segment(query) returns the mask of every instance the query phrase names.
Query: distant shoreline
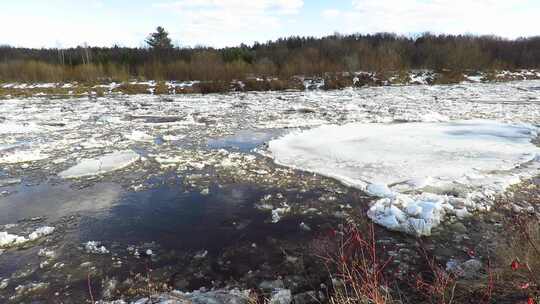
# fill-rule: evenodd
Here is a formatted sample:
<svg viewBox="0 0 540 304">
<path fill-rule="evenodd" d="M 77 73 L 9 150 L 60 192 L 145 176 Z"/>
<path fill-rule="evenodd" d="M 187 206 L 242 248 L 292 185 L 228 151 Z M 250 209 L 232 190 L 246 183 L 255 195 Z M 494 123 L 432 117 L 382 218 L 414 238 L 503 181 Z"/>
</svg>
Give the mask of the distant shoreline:
<svg viewBox="0 0 540 304">
<path fill-rule="evenodd" d="M 207 94 L 216 93 L 286 91 L 335 90 L 339 89 L 384 86 L 419 85 L 440 85 L 466 83 L 487 83 L 526 80 L 540 80 L 540 70 L 501 70 L 460 72 L 447 70 L 438 72 L 427 70 L 409 70 L 407 71 L 381 72 L 328 73 L 323 77 L 313 77 L 295 76 L 288 79 L 281 79 L 274 77 L 251 77 L 241 80 L 224 81 L 220 80 L 210 81 L 174 81 L 152 80 L 147 81 L 135 80 L 119 82 L 105 80 L 88 82 L 0 82 L 0 99 L 38 97 L 74 98 L 79 97 L 99 97 L 115 95 L 134 95 L 138 94 L 153 95 Z"/>
</svg>

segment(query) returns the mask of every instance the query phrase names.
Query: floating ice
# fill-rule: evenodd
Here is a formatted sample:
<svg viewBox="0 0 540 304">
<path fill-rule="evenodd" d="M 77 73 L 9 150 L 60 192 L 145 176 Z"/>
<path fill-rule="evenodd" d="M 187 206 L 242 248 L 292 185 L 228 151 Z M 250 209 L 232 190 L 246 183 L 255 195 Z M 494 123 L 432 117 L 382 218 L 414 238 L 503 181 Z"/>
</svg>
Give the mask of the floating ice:
<svg viewBox="0 0 540 304">
<path fill-rule="evenodd" d="M 63 178 L 76 178 L 97 175 L 121 169 L 126 167 L 139 160 L 140 158 L 139 154 L 131 150 L 120 151 L 104 155 L 95 159 L 85 159 L 78 164 L 60 173 L 59 176 Z"/>
<path fill-rule="evenodd" d="M 281 220 L 282 216 L 290 212 L 291 210 L 291 209 L 286 203 L 282 203 L 284 207 L 274 209 L 271 211 L 272 217 L 272 223 L 277 223 Z"/>
<path fill-rule="evenodd" d="M 88 253 L 99 254 L 108 254 L 109 252 L 109 250 L 99 242 L 95 241 L 89 241 L 84 244 L 85 251 Z"/>
<path fill-rule="evenodd" d="M 24 285 L 18 285 L 15 289 L 15 296 L 10 299 L 12 299 L 24 296 L 24 295 L 48 288 L 49 284 L 49 283 L 42 282 L 36 283 L 32 282 Z"/>
<path fill-rule="evenodd" d="M 0 247 L 10 247 L 20 245 L 32 241 L 34 241 L 40 238 L 52 234 L 56 228 L 52 227 L 45 226 L 37 229 L 33 232 L 27 237 L 11 234 L 7 232 L 0 232 Z"/>
<path fill-rule="evenodd" d="M 125 137 L 131 140 L 135 141 L 150 142 L 154 141 L 154 137 L 142 131 L 135 130 L 130 134 L 125 135 Z"/>
<path fill-rule="evenodd" d="M 0 247 L 4 247 L 21 244 L 27 241 L 26 237 L 10 234 L 6 232 L 0 232 Z"/>
<path fill-rule="evenodd" d="M 129 302 L 122 300 L 117 300 L 108 302 L 106 301 L 100 301 L 100 303 L 107 304 L 148 304 L 146 303 L 163 304 L 190 303 L 217 303 L 240 304 L 248 304 L 252 298 L 249 290 L 244 290 L 234 289 L 228 290 L 224 289 L 220 289 L 208 291 L 203 289 L 191 292 L 183 292 L 175 290 L 170 292 L 152 295 L 151 299 L 147 298 L 142 298 L 135 301 Z"/>
<path fill-rule="evenodd" d="M 4 156 L 0 157 L 0 163 L 12 164 L 30 162 L 42 160 L 48 158 L 48 155 L 42 154 L 40 150 L 22 150 L 20 151 L 16 151 L 9 153 L 5 154 Z"/>
<path fill-rule="evenodd" d="M 0 123 L 0 134 L 19 134 L 35 132 L 42 130 L 35 123 L 23 124 L 11 122 L 7 122 L 3 123 Z"/>
<path fill-rule="evenodd" d="M 37 229 L 28 236 L 29 240 L 32 241 L 37 240 L 37 239 L 50 234 L 54 232 L 55 228 L 53 227 L 44 226 Z"/>
<path fill-rule="evenodd" d="M 354 123 L 341 126 L 323 126 L 308 131 L 292 133 L 269 143 L 269 150 L 276 163 L 320 174 L 337 179 L 348 185 L 365 190 L 375 196 L 381 197 L 369 210 L 368 217 L 389 229 L 426 235 L 443 220 L 445 214 L 451 213 L 463 216 L 469 211 L 485 207 L 478 202 L 505 190 L 508 186 L 519 182 L 522 177 L 530 177 L 538 164 L 540 149 L 531 142 L 537 135 L 538 129 L 532 125 L 518 124 L 508 124 L 484 120 L 472 120 L 439 123 L 373 124 Z M 517 168 L 530 161 L 529 168 Z"/>
</svg>

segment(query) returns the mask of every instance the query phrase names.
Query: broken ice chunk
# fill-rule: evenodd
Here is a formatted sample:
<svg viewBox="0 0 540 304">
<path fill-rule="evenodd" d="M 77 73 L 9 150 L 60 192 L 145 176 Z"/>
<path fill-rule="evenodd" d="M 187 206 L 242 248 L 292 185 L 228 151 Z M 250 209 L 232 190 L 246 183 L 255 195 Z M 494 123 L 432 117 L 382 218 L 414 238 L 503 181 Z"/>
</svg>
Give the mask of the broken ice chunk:
<svg viewBox="0 0 540 304">
<path fill-rule="evenodd" d="M 130 149 L 126 151 L 120 151 L 104 155 L 98 158 L 92 159 L 87 159 L 83 160 L 78 164 L 60 173 L 59 176 L 63 178 L 77 178 L 102 174 L 124 168 L 132 164 L 140 159 L 140 155 Z"/>
</svg>

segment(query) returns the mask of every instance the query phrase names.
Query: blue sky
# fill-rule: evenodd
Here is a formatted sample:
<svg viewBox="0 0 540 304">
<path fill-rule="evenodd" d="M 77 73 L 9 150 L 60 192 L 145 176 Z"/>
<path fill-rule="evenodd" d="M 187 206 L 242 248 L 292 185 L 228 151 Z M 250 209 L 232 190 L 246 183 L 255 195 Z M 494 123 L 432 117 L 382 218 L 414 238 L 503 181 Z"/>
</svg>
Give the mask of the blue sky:
<svg viewBox="0 0 540 304">
<path fill-rule="evenodd" d="M 1 4 L 0 15 L 0 44 L 31 47 L 65 47 L 85 44 L 107 46 L 117 44 L 125 46 L 143 46 L 145 37 L 158 25 L 162 25 L 169 31 L 174 42 L 186 46 L 202 45 L 221 47 L 268 40 L 291 35 L 306 35 L 321 36 L 335 32 L 348 33 L 358 32 L 365 33 L 388 31 L 406 34 L 413 34 L 429 31 L 437 33 L 455 33 L 492 34 L 510 38 L 540 35 L 540 1 L 536 0 L 337 0 L 333 1 L 309 0 L 105 0 L 26 0 L 6 1 Z"/>
</svg>

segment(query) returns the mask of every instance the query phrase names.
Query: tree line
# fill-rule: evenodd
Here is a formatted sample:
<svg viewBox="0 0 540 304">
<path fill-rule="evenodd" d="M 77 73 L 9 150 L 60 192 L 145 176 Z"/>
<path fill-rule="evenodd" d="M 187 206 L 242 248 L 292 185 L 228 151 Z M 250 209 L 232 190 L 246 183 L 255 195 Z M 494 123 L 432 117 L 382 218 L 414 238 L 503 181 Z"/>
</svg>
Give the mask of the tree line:
<svg viewBox="0 0 540 304">
<path fill-rule="evenodd" d="M 320 38 L 295 36 L 262 43 L 223 48 L 199 47 L 173 47 L 164 28 L 160 28 L 146 40 L 149 47 L 130 48 L 117 46 L 111 47 L 98 47 L 82 46 L 64 49 L 56 48 L 33 49 L 0 46 L 0 81 L 65 81 L 126 80 L 131 78 L 163 80 L 221 80 L 226 81 L 251 77 L 272 77 L 289 78 L 295 75 L 322 76 L 328 73 L 363 71 L 383 72 L 416 69 L 447 70 L 455 71 L 534 68 L 540 68 L 540 37 L 522 38 L 512 40 L 494 36 L 452 35 L 435 35 L 427 33 L 414 37 L 402 36 L 390 33 L 341 35 L 336 34 Z"/>
</svg>

